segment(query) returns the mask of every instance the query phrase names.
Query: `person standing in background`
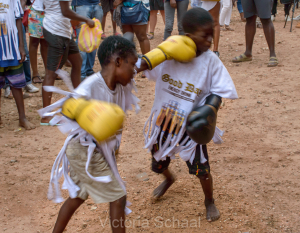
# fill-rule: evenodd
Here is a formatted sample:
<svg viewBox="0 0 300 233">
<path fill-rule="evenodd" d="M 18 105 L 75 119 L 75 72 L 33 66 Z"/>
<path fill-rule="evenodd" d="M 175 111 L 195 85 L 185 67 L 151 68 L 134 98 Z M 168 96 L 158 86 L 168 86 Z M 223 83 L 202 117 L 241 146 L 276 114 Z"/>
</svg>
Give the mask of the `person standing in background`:
<svg viewBox="0 0 300 233">
<path fill-rule="evenodd" d="M 31 77 L 30 62 L 30 58 L 27 44 L 26 37 L 26 30 L 24 25 L 22 24 L 23 37 L 24 49 L 26 54 L 26 58 L 24 62 L 23 63 L 23 67 L 26 81 L 26 85 L 24 88 L 27 92 L 34 93 L 39 91 L 39 88 L 35 87 L 32 83 Z M 5 98 L 9 98 L 12 99 L 13 97 L 10 87 L 8 79 L 5 79 L 5 86 L 2 88 L 5 90 L 4 95 Z M 25 0 L 21 0 L 21 5 L 23 10 L 23 12 L 26 6 L 26 2 Z M 24 93 L 23 96 L 24 99 L 29 97 L 31 96 L 26 93 Z"/>
<path fill-rule="evenodd" d="M 150 40 L 154 38 L 154 32 L 157 22 L 157 15 L 159 10 L 162 17 L 164 23 L 165 25 L 165 21 L 164 4 L 164 0 L 150 0 L 150 20 L 149 22 L 150 30 L 149 34 L 147 34 L 149 40 Z"/>
<path fill-rule="evenodd" d="M 241 20 L 242 22 L 246 22 L 246 19 L 244 18 L 244 14 L 241 2 L 241 0 L 237 0 L 237 8 L 240 14 Z"/>
<path fill-rule="evenodd" d="M 149 18 L 150 7 L 149 4 L 149 0 L 114 0 L 114 7 L 116 8 L 122 6 L 121 13 L 121 18 L 122 30 L 124 37 L 129 40 L 133 42 L 133 35 L 135 34 L 139 42 L 142 54 L 145 54 L 150 51 L 150 44 L 149 40 L 147 36 L 147 29 Z M 135 10 L 134 14 L 132 14 L 132 10 Z M 129 35 L 131 36 L 125 37 L 125 34 Z M 138 10 L 139 14 L 136 14 Z"/>
<path fill-rule="evenodd" d="M 218 50 L 220 34 L 220 27 L 219 18 L 221 3 L 220 5 L 220 0 L 202 0 L 202 5 L 201 7 L 206 10 L 212 15 L 214 22 L 214 27 L 213 46 L 213 51 L 219 58 L 220 56 L 220 54 Z"/>
<path fill-rule="evenodd" d="M 95 26 L 94 21 L 89 18 L 81 16 L 70 9 L 70 0 L 47 0 L 44 2 L 45 8 L 45 17 L 43 23 L 43 35 L 48 43 L 47 62 L 46 75 L 43 82 L 43 86 L 53 86 L 56 78 L 57 78 L 56 70 L 61 69 L 68 58 L 72 66 L 71 75 L 71 79 L 74 89 L 80 84 L 80 73 L 82 62 L 78 47 L 75 41 L 73 40 L 72 35 L 70 19 L 81 22 L 85 22 L 91 28 Z M 43 106 L 44 107 L 51 105 L 52 92 L 48 92 L 42 88 Z M 46 117 L 41 119 L 40 125 L 48 126 L 52 117 Z"/>
<path fill-rule="evenodd" d="M 101 24 L 102 24 L 103 34 L 101 36 L 102 39 L 105 39 L 106 37 L 105 31 L 106 17 L 109 11 L 111 14 L 111 18 L 113 30 L 113 35 L 121 35 L 121 34 L 117 32 L 116 27 L 116 23 L 117 22 L 113 21 L 113 10 L 114 12 L 113 4 L 113 0 L 101 0 L 101 4 L 103 12 L 103 16 Z"/>
<path fill-rule="evenodd" d="M 102 22 L 103 15 L 103 11 L 102 8 L 100 4 L 100 0 L 72 0 L 72 4 L 70 4 L 74 7 L 74 11 L 79 15 L 83 17 L 91 19 L 95 18 Z M 81 75 L 81 80 L 85 79 L 86 77 L 91 75 L 94 74 L 93 68 L 95 60 L 96 53 L 96 49 L 94 52 L 88 53 L 80 51 L 80 54 L 82 58 Z M 81 24 L 79 24 L 76 30 L 77 40 L 78 42 L 78 38 L 81 28 Z"/>
<path fill-rule="evenodd" d="M 273 0 L 272 12 L 271 19 L 273 21 L 275 21 L 276 13 L 277 15 L 277 10 L 278 0 Z"/>
<path fill-rule="evenodd" d="M 220 29 L 223 31 L 234 31 L 234 29 L 230 28 L 229 24 L 230 24 L 231 17 L 233 5 L 234 4 L 236 0 L 223 0 L 222 5 L 223 5 L 220 16 Z"/>
<path fill-rule="evenodd" d="M 38 69 L 37 63 L 38 63 L 37 58 L 38 48 L 40 44 L 40 53 L 42 57 L 45 69 L 46 71 L 47 57 L 47 53 L 48 45 L 44 38 L 43 32 L 43 28 L 44 10 L 43 0 L 31 0 L 32 4 L 29 8 L 28 22 L 29 42 L 29 50 L 30 60 L 32 71 L 32 82 L 35 83 L 42 83 L 42 82 Z"/>
<path fill-rule="evenodd" d="M 183 16 L 187 11 L 189 3 L 189 0 L 165 0 L 164 6 L 165 14 L 165 23 L 164 40 L 166 40 L 172 34 L 174 21 L 175 13 L 175 9 L 177 9 L 177 19 L 178 29 L 179 35 L 185 35 L 184 31 L 182 27 L 182 23 L 181 23 Z"/>
<path fill-rule="evenodd" d="M 275 31 L 273 23 L 271 19 L 272 0 L 242 0 L 242 3 L 244 11 L 244 15 L 247 21 L 246 24 L 245 29 L 246 45 L 246 49 L 244 53 L 240 55 L 233 58 L 231 62 L 237 63 L 239 62 L 252 61 L 252 49 L 255 35 L 256 31 L 256 21 L 257 17 L 259 17 L 263 26 L 265 37 L 269 48 L 270 54 L 268 65 L 268 67 L 274 67 L 278 65 L 278 60 L 276 56 L 275 49 Z"/>
</svg>

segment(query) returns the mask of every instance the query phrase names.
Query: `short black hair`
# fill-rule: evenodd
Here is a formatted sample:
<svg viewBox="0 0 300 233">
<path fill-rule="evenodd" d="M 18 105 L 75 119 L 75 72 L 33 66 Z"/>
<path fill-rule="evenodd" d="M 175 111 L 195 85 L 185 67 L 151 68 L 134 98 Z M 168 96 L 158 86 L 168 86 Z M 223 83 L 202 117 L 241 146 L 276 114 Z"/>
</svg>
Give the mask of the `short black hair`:
<svg viewBox="0 0 300 233">
<path fill-rule="evenodd" d="M 210 13 L 207 11 L 201 8 L 195 8 L 188 10 L 184 15 L 182 20 L 182 24 L 184 32 L 187 33 L 192 33 L 196 32 L 198 28 L 205 25 L 209 23 L 213 23 L 213 19 Z"/>
<path fill-rule="evenodd" d="M 126 59 L 129 55 L 135 55 L 136 51 L 136 48 L 134 44 L 128 40 L 120 36 L 109 36 L 103 41 L 99 47 L 98 52 L 98 58 L 102 68 L 109 64 L 112 56 L 115 54 L 122 58 L 122 59 Z"/>
</svg>

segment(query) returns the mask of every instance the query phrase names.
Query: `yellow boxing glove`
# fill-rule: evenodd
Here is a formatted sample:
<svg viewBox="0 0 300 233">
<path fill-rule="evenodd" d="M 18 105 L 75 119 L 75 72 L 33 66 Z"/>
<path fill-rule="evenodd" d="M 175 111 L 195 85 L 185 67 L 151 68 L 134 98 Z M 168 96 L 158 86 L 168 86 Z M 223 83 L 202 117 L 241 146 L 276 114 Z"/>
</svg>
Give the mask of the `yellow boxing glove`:
<svg viewBox="0 0 300 233">
<path fill-rule="evenodd" d="M 187 62 L 191 61 L 195 56 L 196 58 L 196 52 L 197 48 L 195 43 L 194 42 L 191 38 L 187 36 L 178 35 L 176 36 L 171 36 L 167 38 L 167 40 L 162 43 L 158 45 L 158 47 L 145 54 L 142 59 L 146 61 L 148 65 L 148 68 L 151 70 L 158 65 L 164 61 L 173 59 L 180 62 Z"/>
<path fill-rule="evenodd" d="M 125 115 L 124 111 L 117 105 L 101 101 L 93 100 L 86 100 L 82 98 L 77 99 L 71 98 L 66 100 L 62 108 L 62 114 L 71 119 L 76 120 L 80 127 L 85 130 L 95 138 L 99 142 L 103 141 L 116 134 L 117 131 L 121 129 L 124 121 Z"/>
</svg>

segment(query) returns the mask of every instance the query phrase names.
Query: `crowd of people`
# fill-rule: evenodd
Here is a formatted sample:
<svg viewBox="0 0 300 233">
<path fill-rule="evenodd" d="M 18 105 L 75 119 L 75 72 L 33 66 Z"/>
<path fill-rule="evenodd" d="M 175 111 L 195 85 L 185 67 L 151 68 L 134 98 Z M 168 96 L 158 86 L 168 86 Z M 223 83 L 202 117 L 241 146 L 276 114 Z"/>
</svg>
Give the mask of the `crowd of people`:
<svg viewBox="0 0 300 233">
<path fill-rule="evenodd" d="M 164 34 L 162 40 L 166 40 L 173 32 L 175 12 L 177 12 L 177 26 L 179 35 L 184 35 L 185 33 L 182 27 L 182 18 L 188 9 L 190 0 L 104 0 L 72 0 L 70 6 L 69 1 L 15 0 L 15 6 L 20 1 L 20 21 L 22 17 L 21 12 L 25 11 L 28 18 L 26 24 L 21 24 L 21 33 L 16 26 L 12 33 L 18 32 L 23 41 L 16 45 L 14 59 L 23 62 L 18 63 L 22 68 L 25 78 L 24 91 L 22 95 L 13 96 L 16 90 L 7 76 L 3 86 L 5 98 L 15 98 L 20 113 L 20 125 L 28 129 L 35 127 L 25 120 L 25 113 L 22 113 L 23 100 L 17 100 L 22 97 L 29 98 L 31 93 L 39 92 L 39 88 L 34 84 L 53 85 L 58 76 L 54 72 L 64 65 L 72 67 L 71 77 L 74 87 L 78 86 L 81 81 L 94 73 L 93 68 L 97 51 L 89 53 L 78 50 L 77 41 L 82 23 L 86 23 L 93 28 L 93 18 L 98 19 L 102 24 L 103 30 L 102 39 L 106 38 L 105 30 L 108 11 L 110 11 L 113 31 L 113 35 L 122 36 L 132 42 L 135 35 L 139 43 L 142 55 L 150 51 L 150 40 L 153 39 L 158 16 L 160 14 L 165 25 Z M 248 1 L 236 0 L 191 0 L 191 7 L 200 7 L 208 11 L 214 19 L 213 52 L 220 57 L 219 49 L 220 31 L 230 31 L 234 30 L 230 25 L 232 9 L 236 5 L 241 17 L 241 21 L 246 22 L 246 52 L 233 58 L 231 62 L 242 62 L 252 60 L 252 46 L 256 27 L 263 27 L 270 52 L 269 66 L 275 66 L 279 63 L 275 53 L 275 32 L 272 22 L 275 18 L 277 11 L 277 0 L 272 3 L 268 0 L 261 1 L 257 4 L 255 0 Z M 44 65 L 45 77 L 41 77 L 38 68 L 38 47 Z M 3 49 L 3 57 L 8 61 L 1 60 L 3 68 L 17 64 L 9 61 L 11 57 L 7 55 Z M 44 108 L 51 103 L 51 94 L 42 90 Z M 21 50 L 25 52 L 25 61 L 19 59 L 19 48 L 23 44 Z M 285 16 L 289 17 L 291 2 L 285 5 Z M 41 125 L 48 125 L 51 118 L 41 119 Z M 6 43 L 4 34 L 2 48 L 13 45 Z M 29 47 L 26 41 L 26 31 L 29 36 Z M 117 31 L 119 25 L 122 34 Z M 72 22 L 73 27 L 70 26 L 70 19 Z M 132 14 L 131 9 L 137 14 Z M 127 13 L 131 17 L 125 17 Z M 1 23 L 5 25 L 5 19 Z"/>
<path fill-rule="evenodd" d="M 56 71 L 66 65 L 71 67 L 70 77 L 73 87 L 80 93 L 88 93 L 89 98 L 101 100 L 117 104 L 125 111 L 133 104 L 137 104 L 136 98 L 130 94 L 133 87 L 131 80 L 137 72 L 144 72 L 144 77 L 156 81 L 156 88 L 154 104 L 147 123 L 154 125 L 145 135 L 145 146 L 152 154 L 152 171 L 164 175 L 165 181 L 154 190 L 153 197 L 160 198 L 174 182 L 175 178 L 169 169 L 170 161 L 177 152 L 187 164 L 190 174 L 196 175 L 204 192 L 208 221 L 214 221 L 221 217 L 213 199 L 213 186 L 206 144 L 197 143 L 185 132 L 187 113 L 191 112 L 195 101 L 199 101 L 199 107 L 206 105 L 211 106 L 203 112 L 208 115 L 212 108 L 215 115 L 223 98 L 237 99 L 237 95 L 232 79 L 220 59 L 219 44 L 221 30 L 232 31 L 230 24 L 232 9 L 236 4 L 241 17 L 241 21 L 245 21 L 246 49 L 244 53 L 233 58 L 232 62 L 252 61 L 252 50 L 258 16 L 262 25 L 270 53 L 268 67 L 278 66 L 275 50 L 275 32 L 271 15 L 276 14 L 271 0 L 215 0 L 191 1 L 194 9 L 188 10 L 190 0 L 100 0 L 71 0 L 71 6 L 69 0 L 4 0 L 0 5 L 0 52 L 0 88 L 5 90 L 4 97 L 14 98 L 19 112 L 19 125 L 28 130 L 36 127 L 26 119 L 25 113 L 23 89 L 31 94 L 40 90 L 33 84 L 40 83 L 44 86 L 54 86 L 55 80 L 59 78 Z M 53 232 L 63 232 L 68 222 L 75 211 L 90 195 L 96 203 L 110 202 L 111 218 L 120 222 L 125 220 L 126 191 L 117 178 L 119 174 L 109 169 L 102 153 L 96 150 L 90 166 L 98 166 L 92 177 L 86 170 L 88 136 L 79 132 L 72 138 L 67 139 L 65 147 L 66 160 L 70 162 L 69 192 L 73 194 L 62 207 Z M 82 24 L 86 24 L 92 29 L 95 25 L 94 18 L 102 22 L 103 33 L 101 37 L 103 41 L 98 50 L 89 53 L 78 50 L 78 38 Z M 162 17 L 165 25 L 163 41 L 159 48 L 150 51 L 150 40 L 154 38 L 158 11 Z M 120 137 L 116 136 L 105 148 L 113 155 L 120 144 Z M 43 109 L 51 105 L 52 93 L 42 88 Z M 107 12 L 111 13 L 113 36 L 108 37 L 105 33 Z M 38 46 L 44 63 L 45 75 L 43 81 L 38 69 Z M 53 125 L 51 121 L 53 116 L 45 113 L 39 123 L 44 126 Z M 114 177 L 111 182 L 94 182 L 97 177 L 105 174 Z M 172 37 L 175 13 L 177 11 L 177 26 L 180 37 Z M 222 133 L 217 127 L 213 132 L 213 142 L 220 142 Z M 93 71 L 97 51 L 102 72 Z M 133 40 L 135 34 L 143 56 L 137 54 Z M 113 232 L 125 232 L 124 225 L 112 226 Z M 79 152 L 85 154 L 80 161 L 76 158 Z M 177 61 L 184 61 L 194 57 L 193 62 L 183 63 Z M 26 30 L 29 36 L 29 49 L 27 49 Z M 123 35 L 117 32 L 119 26 Z M 209 72 L 200 72 L 207 68 Z M 185 52 L 178 54 L 179 49 Z M 209 50 L 213 41 L 212 51 Z M 186 85 L 183 91 L 181 85 Z"/>
</svg>

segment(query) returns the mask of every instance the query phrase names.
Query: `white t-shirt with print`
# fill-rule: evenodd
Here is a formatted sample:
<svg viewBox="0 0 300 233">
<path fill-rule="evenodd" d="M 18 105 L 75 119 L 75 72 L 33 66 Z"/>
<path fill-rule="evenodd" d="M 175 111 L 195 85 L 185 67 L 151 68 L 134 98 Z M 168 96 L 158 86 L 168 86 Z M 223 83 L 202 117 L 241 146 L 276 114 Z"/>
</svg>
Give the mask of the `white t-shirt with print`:
<svg viewBox="0 0 300 233">
<path fill-rule="evenodd" d="M 181 63 L 174 60 L 169 60 L 164 62 L 152 70 L 145 71 L 145 74 L 148 79 L 156 81 L 155 94 L 155 99 L 150 116 L 146 122 L 144 130 L 145 140 L 145 148 L 151 149 L 155 143 L 160 143 L 160 148 L 154 155 L 155 160 L 164 160 L 168 156 L 173 157 L 175 153 L 180 153 L 181 158 L 185 161 L 193 161 L 195 155 L 196 143 L 191 140 L 187 136 L 180 145 L 178 145 L 185 132 L 185 128 L 187 117 L 194 107 L 204 105 L 206 98 L 211 94 L 215 94 L 223 98 L 236 99 L 238 96 L 233 82 L 226 68 L 217 56 L 210 50 L 195 58 L 190 63 Z M 165 130 L 168 123 L 172 122 L 173 128 L 173 136 L 171 132 L 168 136 L 167 142 L 162 145 L 162 138 L 156 138 L 161 131 L 162 121 L 165 117 Z M 215 135 L 213 139 L 216 143 L 221 141 L 222 131 L 216 128 Z M 206 158 L 201 158 L 201 162 L 205 162 Z"/>
<path fill-rule="evenodd" d="M 0 57 L 0 61 L 15 60 L 20 60 L 21 58 L 19 50 L 19 46 L 18 31 L 16 24 L 16 19 L 22 18 L 24 13 L 21 5 L 20 0 L 1 0 L 0 3 L 0 44 L 1 50 Z M 13 47 L 14 47 L 17 57 L 14 57 L 13 51 Z"/>
<path fill-rule="evenodd" d="M 66 1 L 69 2 L 69 0 L 46 0 L 44 1 L 45 9 L 45 17 L 43 21 L 43 27 L 48 31 L 53 34 L 64 37 L 69 38 L 71 38 L 72 33 L 71 28 L 70 19 L 63 16 L 61 10 L 60 3 L 58 2 L 62 1 Z"/>
</svg>

